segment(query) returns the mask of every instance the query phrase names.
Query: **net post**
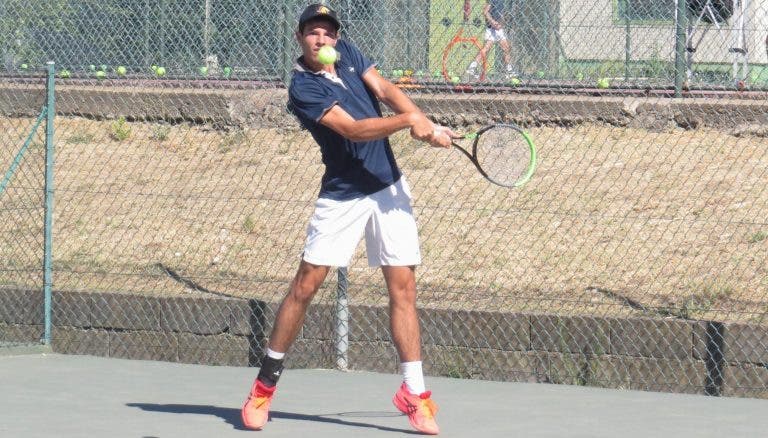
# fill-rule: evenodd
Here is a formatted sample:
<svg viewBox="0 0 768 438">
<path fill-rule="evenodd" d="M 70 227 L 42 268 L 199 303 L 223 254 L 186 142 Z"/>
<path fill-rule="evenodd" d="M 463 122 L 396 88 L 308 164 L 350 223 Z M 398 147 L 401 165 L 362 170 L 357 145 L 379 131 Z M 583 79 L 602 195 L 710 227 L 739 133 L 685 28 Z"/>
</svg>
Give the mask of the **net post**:
<svg viewBox="0 0 768 438">
<path fill-rule="evenodd" d="M 348 369 L 349 325 L 349 315 L 347 291 L 348 285 L 348 272 L 346 267 L 338 267 L 337 272 L 338 280 L 337 287 L 335 317 L 335 337 L 336 365 L 337 369 L 345 371 Z"/>
<path fill-rule="evenodd" d="M 54 187 L 53 182 L 54 160 L 54 128 L 55 106 L 55 63 L 50 60 L 47 64 L 46 99 L 45 176 L 45 195 L 44 228 L 43 290 L 44 294 L 44 337 L 43 342 L 46 346 L 50 346 L 51 342 L 52 289 L 52 269 L 53 201 Z"/>
</svg>

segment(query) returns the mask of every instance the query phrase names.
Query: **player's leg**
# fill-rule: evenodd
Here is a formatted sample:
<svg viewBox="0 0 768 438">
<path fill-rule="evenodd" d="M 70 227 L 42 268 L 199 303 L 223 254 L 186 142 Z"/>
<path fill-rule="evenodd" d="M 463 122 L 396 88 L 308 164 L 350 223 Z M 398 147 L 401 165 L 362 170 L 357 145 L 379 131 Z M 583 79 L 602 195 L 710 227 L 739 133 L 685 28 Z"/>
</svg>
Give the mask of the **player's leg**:
<svg viewBox="0 0 768 438">
<path fill-rule="evenodd" d="M 499 45 L 502 50 L 506 71 L 506 76 L 514 76 L 518 75 L 513 66 L 512 65 L 511 45 L 507 36 L 505 34 L 503 39 L 499 40 Z"/>
<path fill-rule="evenodd" d="M 422 370 L 420 332 L 416 301 L 416 291 L 415 268 L 421 261 L 417 228 L 410 203 L 412 198 L 404 176 L 399 182 L 371 196 L 377 203 L 366 229 L 366 248 L 370 266 L 381 266 L 389 294 L 390 328 L 393 341 L 397 350 L 403 375 L 403 383 L 393 398 L 393 402 L 398 409 L 407 414 L 411 425 L 417 430 L 429 434 L 436 434 L 439 430 L 434 418 L 437 407 L 430 397 L 431 393 L 425 390 L 424 378 Z"/>
<path fill-rule="evenodd" d="M 268 420 L 271 401 L 276 389 L 276 385 L 283 371 L 283 359 L 286 353 L 296 338 L 304 320 L 307 308 L 329 271 L 329 267 L 314 265 L 302 260 L 288 292 L 279 306 L 267 348 L 259 372 L 241 412 L 243 423 L 246 428 L 258 430 L 262 428 Z"/>
<path fill-rule="evenodd" d="M 493 33 L 492 29 L 486 29 L 486 33 L 484 39 L 485 40 L 484 44 L 478 52 L 475 58 L 470 64 L 466 72 L 467 76 L 473 79 L 477 79 L 480 77 L 480 73 L 478 72 L 478 68 L 482 68 L 481 64 L 485 58 L 487 60 L 487 55 L 494 43 Z"/>
<path fill-rule="evenodd" d="M 365 211 L 370 208 L 370 201 L 360 200 L 338 201 L 320 198 L 316 203 L 315 211 L 308 226 L 303 258 L 287 293 L 279 307 L 261 368 L 242 411 L 243 424 L 249 429 L 260 429 L 267 423 L 270 404 L 283 369 L 283 359 L 286 353 L 295 340 L 303 323 L 308 306 L 327 275 L 331 266 L 346 266 L 362 236 L 369 214 Z"/>
<path fill-rule="evenodd" d="M 426 390 L 422 368 L 420 332 L 416 301 L 415 266 L 381 266 L 389 293 L 390 309 L 390 327 L 392 338 L 397 350 L 400 361 L 400 370 L 403 376 L 403 383 L 393 398 L 394 405 L 402 412 L 408 415 L 410 424 L 418 431 L 428 434 L 436 434 L 440 431 L 435 419 L 438 407 L 431 398 L 431 392 Z"/>
<path fill-rule="evenodd" d="M 303 323 L 307 308 L 329 271 L 329 267 L 315 265 L 302 260 L 288 292 L 279 306 L 272 331 L 269 340 L 268 348 L 274 351 L 285 353 L 294 342 Z"/>
<path fill-rule="evenodd" d="M 421 361 L 421 353 L 420 330 L 418 316 L 416 308 L 416 295 L 415 266 L 381 266 L 389 294 L 389 305 L 390 327 L 392 338 L 398 353 L 401 363 Z M 423 380 L 413 389 L 419 393 L 424 391 Z"/>
</svg>

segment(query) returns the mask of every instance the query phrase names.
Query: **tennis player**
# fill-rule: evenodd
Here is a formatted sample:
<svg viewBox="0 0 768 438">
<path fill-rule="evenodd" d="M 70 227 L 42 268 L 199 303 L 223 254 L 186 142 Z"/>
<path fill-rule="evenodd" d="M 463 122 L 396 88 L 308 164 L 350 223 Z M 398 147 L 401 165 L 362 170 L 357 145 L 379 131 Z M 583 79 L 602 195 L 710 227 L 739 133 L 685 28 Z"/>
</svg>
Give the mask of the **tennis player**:
<svg viewBox="0 0 768 438">
<path fill-rule="evenodd" d="M 470 64 L 467 70 L 466 74 L 474 79 L 478 79 L 480 75 L 477 70 L 479 64 L 483 59 L 487 59 L 488 53 L 494 44 L 498 43 L 502 50 L 506 69 L 505 76 L 510 78 L 518 75 L 511 63 L 511 47 L 505 29 L 505 0 L 488 0 L 483 7 L 483 15 L 486 23 L 486 27 L 484 35 L 484 44 L 475 58 Z"/>
<path fill-rule="evenodd" d="M 353 45 L 339 38 L 340 22 L 335 12 L 326 6 L 315 4 L 307 7 L 300 16 L 296 36 L 302 52 L 295 65 L 289 89 L 289 107 L 319 145 L 325 169 L 314 213 L 309 222 L 303 255 L 297 272 L 278 310 L 261 368 L 242 411 L 243 424 L 249 429 L 261 429 L 267 422 L 270 405 L 283 369 L 283 359 L 302 326 L 307 308 L 332 266 L 347 266 L 359 241 L 364 235 L 369 266 L 381 267 L 389 295 L 390 330 L 399 358 L 403 382 L 393 398 L 394 405 L 407 416 L 412 427 L 424 434 L 437 434 L 439 429 L 435 419 L 437 408 L 426 389 L 422 371 L 420 331 L 416 308 L 415 266 L 421 262 L 417 228 L 412 211 L 410 189 L 396 162 L 387 137 L 401 129 L 409 129 L 412 137 L 436 147 L 450 148 L 452 131 L 435 126 L 401 90 L 379 74 L 374 64 Z M 339 56 L 335 64 L 323 65 L 318 61 L 318 50 L 325 45 L 335 46 Z M 387 105 L 395 114 L 383 117 L 378 101 Z"/>
</svg>

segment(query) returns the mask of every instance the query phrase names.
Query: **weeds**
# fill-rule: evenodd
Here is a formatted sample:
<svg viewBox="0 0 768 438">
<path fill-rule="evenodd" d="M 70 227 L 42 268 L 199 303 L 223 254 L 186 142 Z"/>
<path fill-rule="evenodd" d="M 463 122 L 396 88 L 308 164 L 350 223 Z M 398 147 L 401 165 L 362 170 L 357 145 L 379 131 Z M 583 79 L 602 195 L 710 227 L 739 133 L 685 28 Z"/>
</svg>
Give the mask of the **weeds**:
<svg viewBox="0 0 768 438">
<path fill-rule="evenodd" d="M 125 140 L 130 137 L 131 133 L 131 128 L 124 117 L 121 117 L 112 123 L 110 137 L 115 140 L 120 142 Z"/>
</svg>

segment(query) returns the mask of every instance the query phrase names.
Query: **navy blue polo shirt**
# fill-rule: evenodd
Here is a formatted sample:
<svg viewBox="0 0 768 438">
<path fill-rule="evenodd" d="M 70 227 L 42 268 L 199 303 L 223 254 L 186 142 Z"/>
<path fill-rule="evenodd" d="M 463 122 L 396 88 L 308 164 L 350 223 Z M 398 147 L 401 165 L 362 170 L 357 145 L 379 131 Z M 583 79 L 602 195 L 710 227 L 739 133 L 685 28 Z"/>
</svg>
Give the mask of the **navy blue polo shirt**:
<svg viewBox="0 0 768 438">
<path fill-rule="evenodd" d="M 333 106 L 338 105 L 357 120 L 382 116 L 379 101 L 363 81 L 362 76 L 376 65 L 367 58 L 353 45 L 338 39 L 336 49 L 340 55 L 335 65 L 337 77 L 332 77 L 324 72 L 310 72 L 299 57 L 295 67 L 289 89 L 289 109 L 295 114 L 302 126 L 308 130 L 320 147 L 325 170 L 321 182 L 320 197 L 341 200 L 353 199 L 374 193 L 396 182 L 401 176 L 388 139 L 354 142 L 318 122 Z"/>
</svg>

